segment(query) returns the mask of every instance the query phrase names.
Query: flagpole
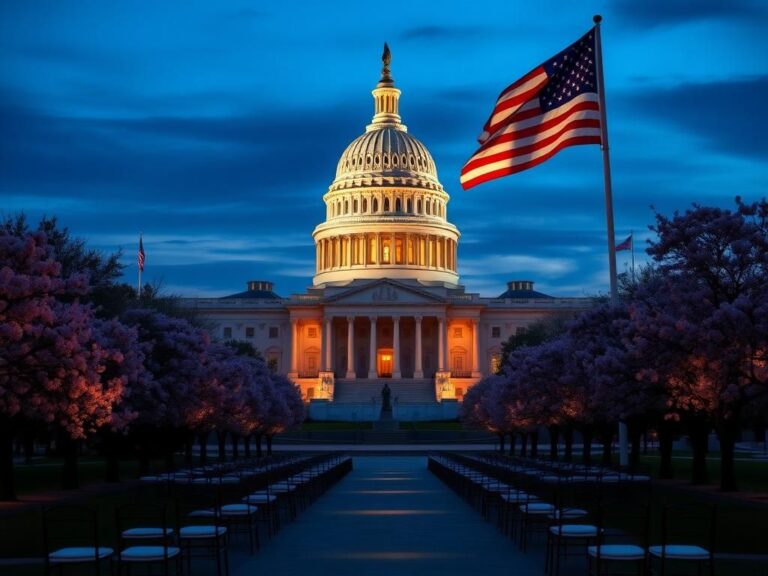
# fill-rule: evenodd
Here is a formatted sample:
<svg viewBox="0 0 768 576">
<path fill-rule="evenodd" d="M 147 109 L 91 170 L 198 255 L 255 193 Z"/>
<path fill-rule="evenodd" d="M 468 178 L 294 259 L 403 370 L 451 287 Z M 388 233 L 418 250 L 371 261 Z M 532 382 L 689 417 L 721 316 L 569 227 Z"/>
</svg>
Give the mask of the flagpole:
<svg viewBox="0 0 768 576">
<path fill-rule="evenodd" d="M 636 281 L 635 274 L 635 268 L 634 245 L 634 233 L 632 229 L 631 234 L 631 240 L 630 244 L 631 250 L 631 255 L 632 277 L 632 282 L 634 285 Z"/>
<path fill-rule="evenodd" d="M 601 29 L 600 25 L 602 18 L 599 14 L 592 17 L 595 24 L 596 65 L 597 75 L 598 93 L 601 121 L 601 146 L 603 161 L 603 168 L 609 265 L 610 293 L 610 300 L 612 305 L 616 305 L 618 301 L 618 295 L 614 225 L 612 192 L 608 136 L 602 56 Z M 628 466 L 628 432 L 626 422 L 619 421 L 619 462 L 621 466 Z"/>
<path fill-rule="evenodd" d="M 138 266 L 138 274 L 137 295 L 137 299 L 141 299 L 141 288 L 142 284 L 141 280 L 142 272 L 142 266 L 140 263 Z M 141 251 L 143 233 L 140 233 L 140 249 Z"/>
<path fill-rule="evenodd" d="M 606 106 L 605 102 L 600 23 L 603 18 L 599 15 L 595 15 L 593 19 L 595 26 L 596 62 L 598 93 L 601 121 L 601 147 L 602 153 L 607 231 L 609 264 L 610 292 L 611 303 L 616 305 L 618 296 L 614 230 L 613 205 L 608 137 Z"/>
</svg>

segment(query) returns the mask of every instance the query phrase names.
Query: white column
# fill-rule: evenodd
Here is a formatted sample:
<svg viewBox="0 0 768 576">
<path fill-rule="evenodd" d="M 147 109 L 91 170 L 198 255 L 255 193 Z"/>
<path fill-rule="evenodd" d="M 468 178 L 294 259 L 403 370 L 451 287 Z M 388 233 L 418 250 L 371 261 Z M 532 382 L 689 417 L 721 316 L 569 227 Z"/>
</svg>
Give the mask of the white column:
<svg viewBox="0 0 768 576">
<path fill-rule="evenodd" d="M 400 360 L 400 318 L 394 315 L 393 320 L 393 351 L 394 361 L 392 377 L 394 379 L 401 379 Z"/>
<path fill-rule="evenodd" d="M 480 354 L 479 343 L 479 320 L 472 320 L 473 342 L 473 350 L 472 369 L 473 377 L 479 376 L 479 358 Z"/>
<path fill-rule="evenodd" d="M 348 331 L 347 366 L 346 378 L 355 378 L 356 374 L 354 368 L 354 317 L 352 316 L 347 317 L 348 325 Z"/>
<path fill-rule="evenodd" d="M 445 329 L 446 321 L 442 318 L 438 318 L 438 371 L 445 371 L 445 339 L 446 341 Z"/>
<path fill-rule="evenodd" d="M 291 353 L 291 367 L 290 372 L 297 375 L 298 369 L 298 320 L 292 318 L 291 323 L 292 330 Z"/>
<path fill-rule="evenodd" d="M 325 352 L 325 358 L 324 371 L 333 371 L 332 360 L 332 318 L 325 318 L 325 336 L 324 340 Z"/>
<path fill-rule="evenodd" d="M 351 267 L 352 263 L 352 237 L 351 235 L 346 237 L 347 241 L 346 252 L 346 265 L 348 268 Z"/>
<path fill-rule="evenodd" d="M 416 323 L 415 340 L 415 363 L 414 378 L 423 378 L 422 353 L 422 316 L 418 316 L 414 318 Z"/>
<path fill-rule="evenodd" d="M 374 379 L 377 377 L 377 360 L 376 356 L 377 350 L 376 326 L 377 318 L 373 315 L 370 319 L 371 326 L 370 339 L 370 353 L 369 368 L 368 379 Z"/>
</svg>

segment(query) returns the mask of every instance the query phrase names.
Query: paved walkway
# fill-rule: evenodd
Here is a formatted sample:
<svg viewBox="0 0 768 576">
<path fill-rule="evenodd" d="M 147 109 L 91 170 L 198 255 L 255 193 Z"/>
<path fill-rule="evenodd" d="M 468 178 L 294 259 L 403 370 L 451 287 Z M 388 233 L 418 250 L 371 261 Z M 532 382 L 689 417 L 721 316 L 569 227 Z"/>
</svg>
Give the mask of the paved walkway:
<svg viewBox="0 0 768 576">
<path fill-rule="evenodd" d="M 420 456 L 355 456 L 353 471 L 299 516 L 298 520 L 285 526 L 273 540 L 264 542 L 261 550 L 253 556 L 233 554 L 231 576 L 250 576 L 260 574 L 290 575 L 379 576 L 429 575 L 510 574 L 517 576 L 541 576 L 543 572 L 543 551 L 535 549 L 524 555 L 507 539 L 426 469 L 427 458 Z"/>
</svg>

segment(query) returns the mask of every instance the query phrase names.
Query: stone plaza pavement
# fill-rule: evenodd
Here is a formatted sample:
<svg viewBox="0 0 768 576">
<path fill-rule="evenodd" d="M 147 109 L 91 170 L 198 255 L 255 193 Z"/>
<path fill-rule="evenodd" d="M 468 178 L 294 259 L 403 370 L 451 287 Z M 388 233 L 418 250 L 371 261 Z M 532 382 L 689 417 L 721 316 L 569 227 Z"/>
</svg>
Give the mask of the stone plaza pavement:
<svg viewBox="0 0 768 576">
<path fill-rule="evenodd" d="M 231 556 L 231 576 L 266 574 L 285 576 L 294 575 L 374 576 L 508 574 L 516 576 L 541 576 L 544 572 L 543 543 L 535 545 L 525 555 L 491 523 L 483 521 L 480 515 L 427 470 L 427 458 L 423 456 L 355 456 L 353 471 L 279 532 L 273 540 L 264 539 L 261 550 L 251 557 L 236 547 Z M 563 576 L 573 573 L 583 574 L 585 568 L 580 564 L 560 570 Z"/>
</svg>

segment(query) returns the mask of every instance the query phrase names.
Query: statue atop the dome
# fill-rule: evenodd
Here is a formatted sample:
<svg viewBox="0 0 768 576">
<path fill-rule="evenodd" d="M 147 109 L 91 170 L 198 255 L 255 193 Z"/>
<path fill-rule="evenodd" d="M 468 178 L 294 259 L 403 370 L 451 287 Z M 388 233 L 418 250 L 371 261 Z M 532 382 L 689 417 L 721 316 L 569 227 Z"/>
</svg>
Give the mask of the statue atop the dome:
<svg viewBox="0 0 768 576">
<path fill-rule="evenodd" d="M 390 73 L 391 53 L 387 43 L 385 41 L 382 57 L 382 64 L 383 62 L 381 82 L 392 82 L 392 79 Z"/>
</svg>

